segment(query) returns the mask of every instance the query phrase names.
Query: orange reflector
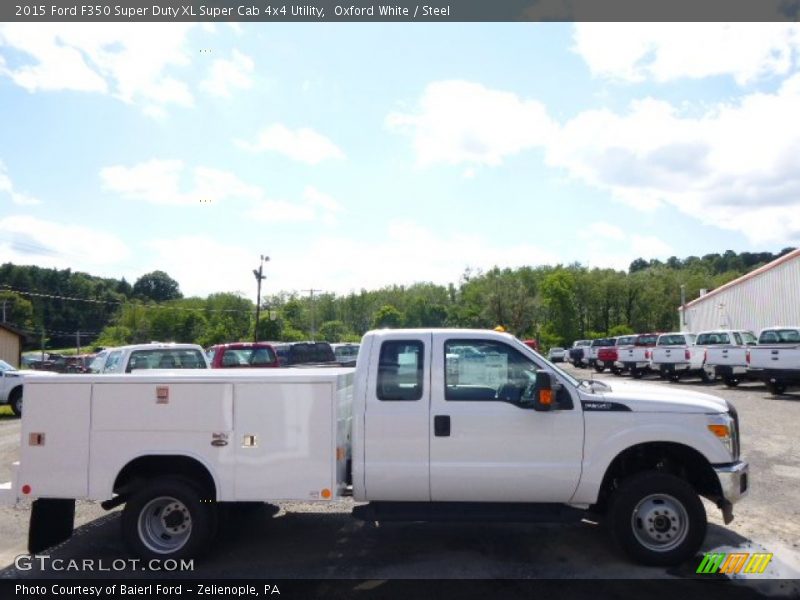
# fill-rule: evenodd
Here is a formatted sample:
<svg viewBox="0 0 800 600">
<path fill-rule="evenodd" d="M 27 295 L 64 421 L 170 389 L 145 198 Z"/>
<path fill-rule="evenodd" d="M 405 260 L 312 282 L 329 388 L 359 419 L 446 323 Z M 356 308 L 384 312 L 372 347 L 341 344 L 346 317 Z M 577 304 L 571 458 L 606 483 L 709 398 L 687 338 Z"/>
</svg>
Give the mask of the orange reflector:
<svg viewBox="0 0 800 600">
<path fill-rule="evenodd" d="M 21 492 L 26 495 L 30 494 L 32 490 L 31 491 L 31 486 L 27 484 L 26 484 L 21 487 Z"/>
<path fill-rule="evenodd" d="M 730 437 L 730 431 L 728 425 L 712 424 L 713 425 L 708 425 L 708 429 L 718 437 L 723 438 Z"/>
<path fill-rule="evenodd" d="M 553 395 L 551 389 L 544 389 L 539 391 L 539 399 L 540 403 L 544 405 L 548 405 L 552 404 L 553 400 Z"/>
<path fill-rule="evenodd" d="M 327 488 L 324 488 L 321 492 L 321 497 L 324 499 L 330 499 L 332 495 L 331 490 Z"/>
<path fill-rule="evenodd" d="M 345 449 L 342 447 L 337 447 L 336 454 L 336 461 L 340 461 L 345 459 Z"/>
</svg>

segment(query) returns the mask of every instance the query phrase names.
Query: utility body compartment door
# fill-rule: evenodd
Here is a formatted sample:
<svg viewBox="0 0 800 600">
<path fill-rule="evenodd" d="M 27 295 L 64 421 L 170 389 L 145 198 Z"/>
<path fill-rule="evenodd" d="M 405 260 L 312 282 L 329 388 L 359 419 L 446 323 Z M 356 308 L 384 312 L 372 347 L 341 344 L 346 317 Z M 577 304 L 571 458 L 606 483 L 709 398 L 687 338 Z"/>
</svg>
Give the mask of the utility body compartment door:
<svg viewBox="0 0 800 600">
<path fill-rule="evenodd" d="M 526 383 L 533 384 L 539 367 L 533 357 L 511 340 L 482 339 L 466 332 L 462 333 L 437 333 L 433 335 L 430 459 L 431 499 L 436 501 L 511 502 L 568 502 L 576 489 L 581 475 L 584 429 L 583 415 L 577 391 L 563 387 L 556 397 L 566 400 L 562 405 L 571 407 L 538 412 L 520 402 L 520 395 Z"/>
</svg>

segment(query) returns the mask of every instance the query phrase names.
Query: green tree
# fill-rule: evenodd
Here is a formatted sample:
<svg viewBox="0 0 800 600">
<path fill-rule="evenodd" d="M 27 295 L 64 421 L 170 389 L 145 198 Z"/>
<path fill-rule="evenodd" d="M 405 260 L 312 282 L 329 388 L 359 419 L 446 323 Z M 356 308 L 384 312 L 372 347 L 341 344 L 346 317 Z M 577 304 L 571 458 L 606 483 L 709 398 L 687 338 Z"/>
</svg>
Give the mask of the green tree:
<svg viewBox="0 0 800 600">
<path fill-rule="evenodd" d="M 404 321 L 404 316 L 395 306 L 389 305 L 382 305 L 375 314 L 373 321 L 373 328 L 397 328 L 401 327 Z"/>
<path fill-rule="evenodd" d="M 324 322 L 320 327 L 318 333 L 318 338 L 323 341 L 327 341 L 333 343 L 341 342 L 344 336 L 348 333 L 346 327 L 342 321 L 335 320 Z"/>
<path fill-rule="evenodd" d="M 144 299 L 148 299 L 159 303 L 182 298 L 178 283 L 163 271 L 157 270 L 140 277 L 134 284 L 132 290 L 133 294 L 138 297 Z"/>
</svg>

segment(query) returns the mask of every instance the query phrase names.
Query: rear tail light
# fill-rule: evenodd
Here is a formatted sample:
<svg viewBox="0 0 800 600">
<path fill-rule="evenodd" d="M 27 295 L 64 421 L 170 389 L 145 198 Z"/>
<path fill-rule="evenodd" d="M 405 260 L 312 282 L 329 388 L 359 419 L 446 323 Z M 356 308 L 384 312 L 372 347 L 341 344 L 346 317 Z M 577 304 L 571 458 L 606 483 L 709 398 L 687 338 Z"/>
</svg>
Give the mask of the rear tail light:
<svg viewBox="0 0 800 600">
<path fill-rule="evenodd" d="M 707 350 L 708 349 L 704 350 L 704 355 L 703 362 L 705 363 L 707 360 Z"/>
<path fill-rule="evenodd" d="M 648 359 L 652 358 L 651 357 L 651 352 L 650 350 L 646 350 L 645 354 L 645 358 Z"/>
<path fill-rule="evenodd" d="M 690 350 L 687 348 L 684 353 L 685 359 L 686 360 L 690 360 L 691 357 Z"/>
<path fill-rule="evenodd" d="M 749 349 L 747 350 L 746 351 L 746 363 L 749 365 L 751 361 L 751 354 Z"/>
</svg>

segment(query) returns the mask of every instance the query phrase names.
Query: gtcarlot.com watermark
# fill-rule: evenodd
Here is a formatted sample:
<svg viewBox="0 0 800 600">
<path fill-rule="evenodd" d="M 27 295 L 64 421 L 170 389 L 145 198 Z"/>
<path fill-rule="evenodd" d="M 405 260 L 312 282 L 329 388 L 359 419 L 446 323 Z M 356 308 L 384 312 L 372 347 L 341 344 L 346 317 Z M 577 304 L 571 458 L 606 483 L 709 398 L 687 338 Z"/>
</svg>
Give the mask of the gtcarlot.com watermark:
<svg viewBox="0 0 800 600">
<path fill-rule="evenodd" d="M 37 568 L 41 571 L 100 572 L 141 571 L 166 572 L 194 571 L 194 559 L 188 559 L 155 559 L 147 560 L 118 558 L 113 560 L 95 559 L 69 559 L 53 558 L 48 555 L 34 555 L 24 554 L 16 557 L 14 563 L 16 569 L 20 571 L 29 571 Z"/>
</svg>

